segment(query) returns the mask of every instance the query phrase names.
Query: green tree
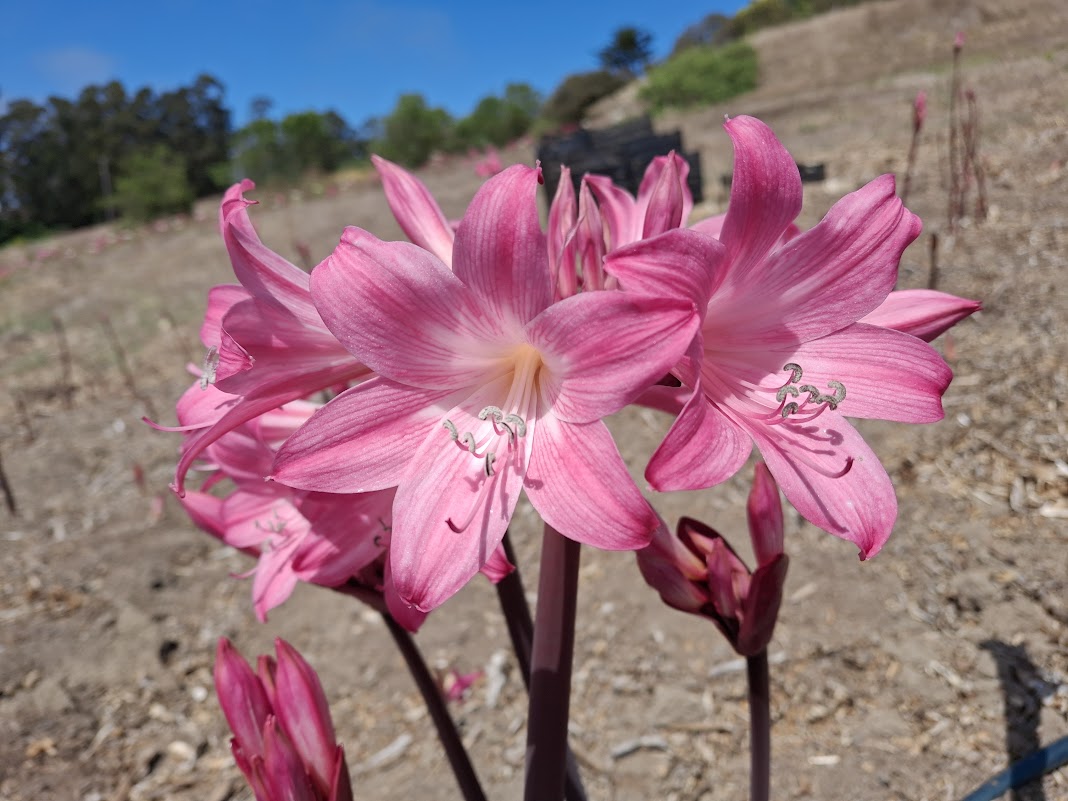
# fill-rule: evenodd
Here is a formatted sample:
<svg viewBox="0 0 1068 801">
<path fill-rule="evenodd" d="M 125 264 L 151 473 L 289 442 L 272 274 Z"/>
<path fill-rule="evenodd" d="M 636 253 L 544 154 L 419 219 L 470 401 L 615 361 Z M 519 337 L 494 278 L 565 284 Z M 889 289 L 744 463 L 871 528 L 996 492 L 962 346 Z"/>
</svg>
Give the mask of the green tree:
<svg viewBox="0 0 1068 801">
<path fill-rule="evenodd" d="M 425 163 L 434 151 L 444 149 L 453 125 L 451 117 L 445 109 L 429 107 L 421 94 L 402 94 L 390 115 L 383 120 L 383 138 L 376 146 L 378 152 L 385 157 L 408 167 L 417 167 Z"/>
<path fill-rule="evenodd" d="M 124 219 L 135 222 L 145 222 L 161 215 L 188 211 L 194 198 L 194 191 L 187 178 L 187 166 L 181 156 L 164 144 L 156 144 L 151 148 L 130 154 L 121 162 L 119 175 L 116 180 L 114 195 L 110 201 L 119 211 Z"/>
<path fill-rule="evenodd" d="M 601 70 L 570 75 L 557 87 L 542 108 L 542 116 L 551 123 L 557 125 L 580 124 L 588 107 L 598 100 L 624 86 L 627 82 L 623 76 L 607 71 Z"/>
<path fill-rule="evenodd" d="M 647 67 L 652 55 L 652 34 L 637 28 L 628 26 L 616 30 L 609 45 L 599 51 L 598 55 L 602 68 L 609 72 L 631 76 L 637 75 Z"/>
</svg>

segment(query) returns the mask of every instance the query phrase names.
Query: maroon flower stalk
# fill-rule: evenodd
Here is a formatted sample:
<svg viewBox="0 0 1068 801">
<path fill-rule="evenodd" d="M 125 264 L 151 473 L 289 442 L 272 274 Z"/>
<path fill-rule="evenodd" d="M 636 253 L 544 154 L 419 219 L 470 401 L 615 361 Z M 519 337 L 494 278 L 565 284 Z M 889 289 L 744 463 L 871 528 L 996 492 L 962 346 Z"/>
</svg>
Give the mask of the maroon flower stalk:
<svg viewBox="0 0 1068 801">
<path fill-rule="evenodd" d="M 751 801 L 768 801 L 770 794 L 770 689 L 767 654 L 781 602 L 788 561 L 783 549 L 783 517 L 778 488 L 766 466 L 758 463 L 747 507 L 749 529 L 758 567 L 752 572 L 717 532 L 696 520 L 681 518 L 675 537 L 662 525 L 647 548 L 636 552 L 642 575 L 670 607 L 711 619 L 739 654 L 746 657 L 751 723 Z"/>
<path fill-rule="evenodd" d="M 544 534 L 531 666 L 524 801 L 558 801 L 564 794 L 569 709 L 580 550 L 580 544 L 563 536 L 546 523 Z"/>
</svg>

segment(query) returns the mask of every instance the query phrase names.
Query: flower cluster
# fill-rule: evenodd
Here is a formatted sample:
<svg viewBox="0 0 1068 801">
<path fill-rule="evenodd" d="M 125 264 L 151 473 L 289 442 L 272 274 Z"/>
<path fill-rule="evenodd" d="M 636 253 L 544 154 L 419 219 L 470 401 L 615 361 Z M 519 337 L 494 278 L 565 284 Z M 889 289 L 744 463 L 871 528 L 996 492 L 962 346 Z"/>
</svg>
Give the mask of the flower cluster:
<svg viewBox="0 0 1068 801">
<path fill-rule="evenodd" d="M 573 540 L 608 550 L 646 548 L 663 525 L 632 479 L 602 418 L 638 401 L 678 416 L 648 465 L 645 478 L 657 490 L 695 489 L 719 484 L 739 471 L 756 445 L 768 467 L 762 487 L 779 487 L 805 518 L 873 555 L 884 545 L 896 517 L 896 498 L 887 473 L 846 417 L 922 422 L 938 421 L 951 370 L 926 342 L 978 308 L 978 304 L 933 291 L 893 292 L 899 260 L 921 225 L 896 197 L 893 177 L 884 175 L 839 201 L 815 228 L 798 231 L 802 187 L 794 161 L 766 125 L 740 116 L 725 124 L 735 148 L 734 180 L 727 214 L 684 228 L 693 206 L 685 161 L 674 154 L 653 161 L 635 199 L 603 177 L 585 176 L 577 189 L 565 169 L 543 233 L 536 208 L 540 169 L 514 165 L 488 179 L 454 226 L 417 178 L 376 157 L 388 203 L 411 242 L 386 242 L 354 226 L 310 276 L 261 244 L 248 218 L 247 181 L 227 192 L 219 220 L 239 284 L 212 289 L 201 337 L 208 353 L 202 376 L 179 402 L 179 429 L 187 434 L 175 483 L 194 519 L 226 542 L 259 556 L 253 591 L 260 616 L 287 596 L 297 580 L 369 587 L 409 629 L 480 572 L 498 579 L 510 569 L 499 546 L 522 493 L 548 525 Z M 684 530 L 691 553 L 711 542 L 705 571 L 742 576 L 717 539 L 692 525 Z M 746 593 L 713 602 L 721 628 L 732 619 L 746 631 Z M 185 473 L 196 463 L 210 471 L 205 488 L 185 493 Z M 234 487 L 226 498 L 205 491 L 224 477 Z"/>
</svg>

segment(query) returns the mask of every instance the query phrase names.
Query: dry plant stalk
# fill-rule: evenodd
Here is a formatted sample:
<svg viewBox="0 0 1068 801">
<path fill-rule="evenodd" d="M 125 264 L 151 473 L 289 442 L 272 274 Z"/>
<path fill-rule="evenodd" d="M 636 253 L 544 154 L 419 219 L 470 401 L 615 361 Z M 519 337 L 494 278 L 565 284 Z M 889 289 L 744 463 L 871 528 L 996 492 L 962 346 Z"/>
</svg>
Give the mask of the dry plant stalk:
<svg viewBox="0 0 1068 801">
<path fill-rule="evenodd" d="M 929 267 L 927 288 L 933 290 L 937 288 L 938 278 L 938 248 L 939 240 L 937 232 L 932 232 L 929 238 Z"/>
<path fill-rule="evenodd" d="M 36 435 L 32 424 L 32 420 L 27 407 L 24 395 L 21 391 L 14 391 L 12 396 L 17 415 L 18 415 L 20 424 L 24 432 L 24 442 L 31 443 L 35 441 Z"/>
<path fill-rule="evenodd" d="M 949 104 L 949 159 L 950 185 L 948 207 L 949 233 L 956 233 L 963 210 L 963 168 L 959 142 L 960 136 L 959 114 L 957 107 L 959 92 L 959 64 L 964 38 L 962 33 L 958 33 L 954 41 Z"/>
<path fill-rule="evenodd" d="M 967 106 L 967 114 L 962 125 L 962 133 L 964 149 L 965 175 L 965 184 L 969 179 L 974 178 L 977 192 L 974 215 L 977 220 L 985 220 L 988 212 L 985 179 L 985 175 L 978 157 L 979 127 L 979 114 L 976 95 L 973 89 L 969 88 L 965 92 L 965 98 Z M 963 211 L 964 200 L 962 196 L 960 205 Z"/>
<path fill-rule="evenodd" d="M 125 385 L 131 396 L 142 404 L 150 417 L 155 419 L 158 415 L 151 399 L 139 391 L 124 348 L 109 319 L 106 315 L 101 318 L 101 325 L 110 344 Z"/>
<path fill-rule="evenodd" d="M 68 340 L 63 322 L 58 316 L 54 315 L 50 318 L 56 335 L 60 367 L 60 374 L 57 386 L 65 409 L 71 409 L 73 404 L 73 396 L 75 389 L 73 379 L 72 358 Z"/>
<path fill-rule="evenodd" d="M 0 490 L 2 490 L 7 508 L 12 516 L 18 516 L 17 506 L 14 493 L 3 469 L 2 458 L 0 458 Z"/>
</svg>

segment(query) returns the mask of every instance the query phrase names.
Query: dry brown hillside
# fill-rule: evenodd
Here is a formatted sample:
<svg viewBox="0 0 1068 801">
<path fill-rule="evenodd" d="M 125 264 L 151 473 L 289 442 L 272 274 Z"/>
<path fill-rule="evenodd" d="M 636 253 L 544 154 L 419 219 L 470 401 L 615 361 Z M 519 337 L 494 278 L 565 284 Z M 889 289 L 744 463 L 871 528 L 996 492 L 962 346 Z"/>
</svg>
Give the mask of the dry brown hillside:
<svg viewBox="0 0 1068 801">
<path fill-rule="evenodd" d="M 941 234 L 939 287 L 984 301 L 985 310 L 936 343 L 955 371 L 943 422 L 921 428 L 866 422 L 859 426 L 897 483 L 901 513 L 893 538 L 876 559 L 859 564 L 854 548 L 790 517 L 787 598 L 771 651 L 774 734 L 773 798 L 827 801 L 955 801 L 1020 755 L 1068 734 L 1068 303 L 1068 5 L 1061 0 L 938 2 L 887 0 L 755 35 L 764 71 L 761 89 L 723 105 L 662 116 L 657 126 L 683 129 L 685 142 L 702 152 L 710 214 L 725 204 L 717 176 L 730 171 L 730 145 L 720 125 L 724 114 L 757 114 L 769 123 L 801 162 L 826 162 L 828 180 L 807 186 L 802 224 L 813 225 L 837 198 L 883 172 L 903 170 L 915 92 L 928 92 L 930 108 L 909 205 L 925 220 L 925 233 L 902 260 L 901 287 L 927 284 L 930 233 Z M 193 529 L 168 491 L 178 440 L 139 423 L 145 413 L 173 422 L 173 402 L 190 381 L 182 366 L 203 356 L 196 335 L 209 286 L 234 280 L 210 210 L 204 217 L 112 238 L 108 229 L 79 232 L 42 245 L 59 255 L 31 264 L 31 250 L 0 250 L 0 459 L 18 502 L 17 517 L 0 507 L 0 801 L 222 801 L 252 798 L 228 755 L 228 734 L 212 695 L 211 666 L 216 638 L 230 635 L 246 654 L 264 653 L 278 634 L 299 647 L 323 677 L 360 799 L 459 799 L 414 687 L 376 615 L 316 587 L 303 587 L 262 626 L 252 616 L 246 560 Z M 632 556 L 585 550 L 571 736 L 593 800 L 738 801 L 747 792 L 745 677 L 712 626 L 667 610 L 641 582 Z M 475 581 L 431 618 L 417 640 L 435 667 L 486 673 L 454 708 L 490 799 L 520 798 L 525 742 L 525 696 L 486 582 Z M 299 240 L 320 260 L 350 223 L 399 239 L 378 187 L 364 181 L 321 196 L 263 197 L 252 218 L 267 243 L 295 262 Z M 965 31 L 964 80 L 978 91 L 991 207 L 988 221 L 969 220 L 955 238 L 946 231 L 945 124 L 952 36 Z M 684 513 L 709 520 L 737 542 L 744 540 L 743 479 L 710 491 L 653 498 L 670 522 Z M 652 411 L 627 410 L 610 423 L 637 477 L 668 423 Z M 469 163 L 452 163 L 420 172 L 451 218 L 459 216 L 480 183 Z M 521 503 L 514 531 L 528 589 L 536 586 L 537 522 Z M 1025 801 L 1068 801 L 1068 771 L 1060 770 L 1016 797 Z M 505 158 L 530 162 L 534 155 L 512 150 Z"/>
</svg>

